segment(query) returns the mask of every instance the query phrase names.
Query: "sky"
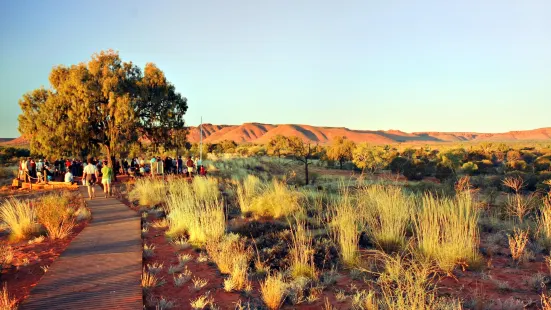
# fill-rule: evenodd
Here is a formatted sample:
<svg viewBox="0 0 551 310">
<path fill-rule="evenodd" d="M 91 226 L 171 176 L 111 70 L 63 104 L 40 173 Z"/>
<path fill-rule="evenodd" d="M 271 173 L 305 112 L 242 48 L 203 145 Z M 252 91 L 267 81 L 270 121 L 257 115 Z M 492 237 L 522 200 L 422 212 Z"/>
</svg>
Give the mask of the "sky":
<svg viewBox="0 0 551 310">
<path fill-rule="evenodd" d="M 148 62 L 155 63 L 188 101 L 187 124 L 198 125 L 202 116 L 204 122 L 216 124 L 241 124 L 247 122 L 282 124 L 303 124 L 373 130 L 506 132 L 551 126 L 551 0 L 471 0 L 453 1 L 429 0 L 341 1 L 324 0 L 232 1 L 59 1 L 1 0 L 0 8 L 0 137 L 17 137 L 18 100 L 27 92 L 42 86 L 49 88 L 48 76 L 53 66 L 74 64 L 90 60 L 93 53 L 109 49 L 117 50 L 124 61 L 130 61 L 142 67 Z"/>
</svg>

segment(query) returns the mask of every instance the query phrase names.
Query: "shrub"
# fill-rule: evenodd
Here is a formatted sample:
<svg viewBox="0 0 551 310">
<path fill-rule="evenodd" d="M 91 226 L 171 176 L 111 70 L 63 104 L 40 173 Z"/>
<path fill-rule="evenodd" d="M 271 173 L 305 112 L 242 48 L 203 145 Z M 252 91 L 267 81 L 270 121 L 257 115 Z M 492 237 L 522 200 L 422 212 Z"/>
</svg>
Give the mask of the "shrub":
<svg viewBox="0 0 551 310">
<path fill-rule="evenodd" d="M 362 215 L 366 222 L 369 235 L 380 248 L 391 251 L 398 250 L 404 247 L 406 240 L 406 230 L 410 221 L 410 216 L 412 208 L 412 201 L 409 197 L 405 195 L 400 187 L 379 185 L 374 185 L 361 190 L 358 195 L 358 203 L 361 209 Z"/>
<path fill-rule="evenodd" d="M 513 234 L 514 235 L 508 235 L 509 247 L 513 261 L 520 263 L 522 258 L 524 255 L 524 251 L 526 246 L 528 242 L 528 231 L 523 231 L 519 229 L 515 228 Z"/>
<path fill-rule="evenodd" d="M 425 164 L 426 163 L 421 160 L 415 160 L 410 163 L 410 164 L 405 166 L 404 168 L 403 175 L 409 180 L 422 180 L 425 175 Z"/>
<path fill-rule="evenodd" d="M 40 223 L 43 225 L 47 232 L 49 238 L 54 239 L 62 239 L 67 237 L 70 233 L 75 225 L 73 219 L 70 217 L 71 209 L 69 209 L 69 197 L 61 193 L 56 193 L 44 196 L 41 198 L 35 208 L 37 217 Z"/>
<path fill-rule="evenodd" d="M 468 192 L 463 192 L 458 194 L 455 198 L 444 198 L 438 199 L 432 195 L 425 195 L 422 199 L 422 204 L 414 216 L 414 228 L 417 245 L 422 256 L 430 260 L 435 261 L 440 269 L 450 273 L 457 264 L 477 264 L 480 259 L 478 252 L 479 241 L 478 224 L 479 212 L 472 198 Z"/>
<path fill-rule="evenodd" d="M 167 207 L 168 213 L 167 217 L 169 225 L 168 235 L 174 237 L 181 235 L 185 233 L 189 234 L 189 243 L 204 245 L 211 240 L 218 240 L 223 236 L 225 229 L 225 218 L 223 202 L 221 201 L 220 194 L 217 183 L 214 179 L 208 178 L 194 178 L 192 185 L 186 181 L 174 182 L 175 184 L 171 185 L 170 194 L 167 199 Z"/>
<path fill-rule="evenodd" d="M 166 196 L 167 190 L 167 186 L 166 182 L 162 179 L 148 178 L 138 178 L 129 194 L 129 201 L 138 201 L 139 205 L 147 207 L 152 207 L 159 204 L 163 202 Z"/>
<path fill-rule="evenodd" d="M 534 163 L 534 167 L 535 171 L 539 172 L 540 171 L 547 171 L 551 170 L 551 156 L 541 156 L 536 159 Z"/>
<path fill-rule="evenodd" d="M 337 201 L 334 202 L 329 206 L 332 213 L 332 220 L 330 225 L 332 234 L 336 244 L 338 244 L 340 249 L 340 254 L 344 263 L 349 266 L 355 265 L 358 261 L 359 256 L 358 253 L 359 249 L 358 247 L 360 234 L 359 227 L 361 226 L 362 220 L 360 216 L 358 216 L 356 208 L 352 204 L 350 195 L 346 187 L 343 187 L 343 191 Z"/>
<path fill-rule="evenodd" d="M 9 227 L 10 233 L 10 239 L 13 241 L 21 240 L 29 236 L 33 233 L 37 231 L 37 226 L 35 220 L 36 217 L 34 208 L 31 208 L 28 203 L 12 198 L 4 201 L 0 207 L 0 219 Z"/>
<path fill-rule="evenodd" d="M 279 309 L 282 304 L 286 294 L 286 288 L 287 286 L 283 279 L 282 275 L 279 273 L 273 274 L 267 276 L 266 280 L 260 284 L 260 288 L 262 299 L 266 305 L 270 309 Z"/>
<path fill-rule="evenodd" d="M 441 163 L 436 164 L 436 168 L 435 177 L 441 181 L 447 179 L 453 175 L 454 173 L 453 169 L 448 166 Z"/>
<path fill-rule="evenodd" d="M 265 187 L 259 195 L 252 200 L 251 205 L 251 211 L 253 215 L 261 217 L 266 216 L 277 218 L 292 215 L 301 209 L 299 203 L 299 193 L 291 190 L 283 183 L 273 179 L 272 183 Z"/>
<path fill-rule="evenodd" d="M 478 165 L 472 162 L 467 162 L 463 164 L 461 168 L 463 172 L 469 175 L 473 175 L 478 172 Z"/>
<path fill-rule="evenodd" d="M 541 210 L 540 214 L 537 218 L 538 228 L 538 232 L 540 244 L 548 249 L 551 248 L 551 196 L 544 197 L 544 204 Z"/>
<path fill-rule="evenodd" d="M 398 156 L 393 158 L 389 165 L 390 170 L 394 173 L 403 173 L 406 167 L 411 164 L 410 160 L 404 157 Z"/>
<path fill-rule="evenodd" d="M 503 185 L 511 189 L 514 193 L 508 195 L 506 205 L 507 212 L 512 216 L 516 216 L 519 220 L 522 223 L 526 215 L 534 208 L 536 199 L 536 195 L 532 193 L 526 196 L 521 193 L 526 184 L 521 177 L 506 177 L 503 181 Z"/>
<path fill-rule="evenodd" d="M 528 167 L 527 163 L 523 160 L 516 160 L 514 161 L 510 161 L 507 163 L 507 167 L 509 171 L 526 171 Z"/>
</svg>

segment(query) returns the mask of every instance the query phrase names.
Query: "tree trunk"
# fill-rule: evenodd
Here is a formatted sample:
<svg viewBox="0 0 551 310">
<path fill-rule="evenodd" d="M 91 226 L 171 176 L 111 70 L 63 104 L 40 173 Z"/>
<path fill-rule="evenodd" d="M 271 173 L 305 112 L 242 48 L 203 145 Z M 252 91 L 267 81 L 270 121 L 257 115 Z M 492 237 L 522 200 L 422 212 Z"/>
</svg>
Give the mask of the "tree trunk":
<svg viewBox="0 0 551 310">
<path fill-rule="evenodd" d="M 308 167 L 308 159 L 306 159 L 305 162 L 305 185 L 308 185 L 309 183 Z"/>
<path fill-rule="evenodd" d="M 107 145 L 105 145 L 107 155 L 108 165 L 111 168 L 113 168 L 113 163 L 111 155 L 111 150 L 109 146 Z"/>
<path fill-rule="evenodd" d="M 341 158 L 339 161 L 340 165 L 340 168 L 342 171 L 343 167 L 343 161 Z"/>
</svg>

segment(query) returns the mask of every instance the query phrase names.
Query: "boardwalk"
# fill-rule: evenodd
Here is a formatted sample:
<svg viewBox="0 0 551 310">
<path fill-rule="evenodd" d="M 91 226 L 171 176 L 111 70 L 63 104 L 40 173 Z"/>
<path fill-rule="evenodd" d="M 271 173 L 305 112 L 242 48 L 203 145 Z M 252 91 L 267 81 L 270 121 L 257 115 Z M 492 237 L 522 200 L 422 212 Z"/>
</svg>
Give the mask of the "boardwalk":
<svg viewBox="0 0 551 310">
<path fill-rule="evenodd" d="M 20 309 L 143 309 L 141 284 L 142 256 L 140 229 L 140 219 L 138 215 L 114 198 L 97 198 L 87 202 L 93 217 L 91 222 L 72 242 L 66 250 L 50 267 L 48 271 L 32 291 L 29 298 L 21 305 Z M 81 188 L 81 193 L 87 198 L 86 188 Z M 102 196 L 102 192 L 96 187 L 98 196 Z"/>
</svg>

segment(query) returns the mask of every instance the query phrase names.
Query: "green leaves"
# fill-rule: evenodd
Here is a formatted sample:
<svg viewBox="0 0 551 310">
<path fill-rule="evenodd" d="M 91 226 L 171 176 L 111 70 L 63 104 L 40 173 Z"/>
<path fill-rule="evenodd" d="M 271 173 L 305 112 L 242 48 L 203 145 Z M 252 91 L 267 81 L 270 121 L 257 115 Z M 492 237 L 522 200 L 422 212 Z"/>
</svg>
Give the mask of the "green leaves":
<svg viewBox="0 0 551 310">
<path fill-rule="evenodd" d="M 175 92 L 175 87 L 165 79 L 164 73 L 153 64 L 146 64 L 145 76 L 137 66 L 122 61 L 116 51 L 108 50 L 93 55 L 89 63 L 82 63 L 68 67 L 60 66 L 54 67 L 50 75 L 51 90 L 38 89 L 24 95 L 19 103 L 22 110 L 19 120 L 19 130 L 23 135 L 31 138 L 31 150 L 35 153 L 53 156 L 75 155 L 83 153 L 97 152 L 102 147 L 108 155 L 127 148 L 125 144 L 133 144 L 144 139 L 160 144 L 171 144 L 171 131 L 184 128 L 184 116 L 187 109 L 187 99 Z"/>
</svg>

